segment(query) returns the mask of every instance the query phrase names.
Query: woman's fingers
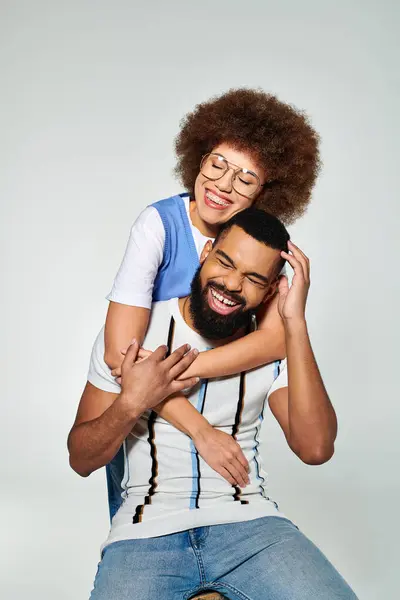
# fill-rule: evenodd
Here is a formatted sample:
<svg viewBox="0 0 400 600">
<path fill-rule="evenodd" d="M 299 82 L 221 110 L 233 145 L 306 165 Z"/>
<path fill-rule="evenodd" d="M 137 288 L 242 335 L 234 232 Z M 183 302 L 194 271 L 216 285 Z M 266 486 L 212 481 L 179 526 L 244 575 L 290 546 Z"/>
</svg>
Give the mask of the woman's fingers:
<svg viewBox="0 0 400 600">
<path fill-rule="evenodd" d="M 223 467 L 221 466 L 215 469 L 226 481 L 232 485 L 234 485 L 237 483 L 229 472 Z"/>
<path fill-rule="evenodd" d="M 246 470 L 240 463 L 237 459 L 233 459 L 232 462 L 227 462 L 224 466 L 229 473 L 230 473 L 234 480 L 239 486 L 243 488 L 247 485 L 248 481 L 248 475 Z"/>
<path fill-rule="evenodd" d="M 237 442 L 235 442 L 236 446 L 236 458 L 242 466 L 247 476 L 249 469 L 249 467 L 248 461 L 246 458 L 241 448 Z"/>
</svg>

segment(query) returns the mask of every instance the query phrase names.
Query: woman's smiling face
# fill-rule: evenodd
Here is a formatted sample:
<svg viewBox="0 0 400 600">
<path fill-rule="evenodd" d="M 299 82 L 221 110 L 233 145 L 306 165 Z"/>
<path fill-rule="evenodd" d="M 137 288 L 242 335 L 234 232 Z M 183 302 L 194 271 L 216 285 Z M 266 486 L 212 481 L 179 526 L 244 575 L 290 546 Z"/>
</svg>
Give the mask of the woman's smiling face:
<svg viewBox="0 0 400 600">
<path fill-rule="evenodd" d="M 207 177 L 201 172 L 196 176 L 195 189 L 196 210 L 201 220 L 211 228 L 227 221 L 235 214 L 251 206 L 261 191 L 266 179 L 266 173 L 258 166 L 253 157 L 248 153 L 235 149 L 226 142 L 213 148 L 212 153 L 223 157 L 227 162 L 221 161 L 225 166 L 228 162 L 229 169 L 224 173 L 224 168 L 220 169 L 224 174 L 218 179 L 213 180 Z M 239 169 L 245 169 L 256 175 L 260 184 L 254 193 L 248 196 L 238 193 L 234 188 L 234 174 Z"/>
</svg>

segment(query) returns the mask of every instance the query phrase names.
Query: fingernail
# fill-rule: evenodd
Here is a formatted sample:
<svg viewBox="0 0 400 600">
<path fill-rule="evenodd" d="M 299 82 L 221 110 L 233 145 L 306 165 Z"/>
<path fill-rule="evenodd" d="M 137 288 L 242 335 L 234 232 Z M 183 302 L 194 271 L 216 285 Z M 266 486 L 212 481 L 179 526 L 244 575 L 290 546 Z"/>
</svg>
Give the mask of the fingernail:
<svg viewBox="0 0 400 600">
<path fill-rule="evenodd" d="M 136 338 L 133 338 L 131 341 L 131 345 L 136 344 L 137 341 Z"/>
<path fill-rule="evenodd" d="M 198 349 L 196 348 L 194 349 L 193 350 L 193 354 L 197 356 L 199 353 Z"/>
<path fill-rule="evenodd" d="M 186 344 L 186 349 L 188 352 L 191 348 L 191 345 L 190 344 Z"/>
</svg>

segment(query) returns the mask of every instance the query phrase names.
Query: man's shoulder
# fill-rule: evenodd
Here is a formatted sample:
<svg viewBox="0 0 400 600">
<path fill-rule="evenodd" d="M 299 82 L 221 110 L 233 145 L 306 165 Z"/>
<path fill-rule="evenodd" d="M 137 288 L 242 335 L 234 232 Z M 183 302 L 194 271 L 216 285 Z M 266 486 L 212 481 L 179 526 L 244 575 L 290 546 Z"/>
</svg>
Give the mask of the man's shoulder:
<svg viewBox="0 0 400 600">
<path fill-rule="evenodd" d="M 173 298 L 166 300 L 156 301 L 152 303 L 151 312 L 151 319 L 154 316 L 168 316 L 168 315 L 172 316 L 175 312 L 174 308 L 178 305 L 179 299 L 177 298 Z"/>
<path fill-rule="evenodd" d="M 87 380 L 96 387 L 104 391 L 118 394 L 120 391 L 120 387 L 115 380 L 111 373 L 111 370 L 105 362 L 104 357 L 105 347 L 104 332 L 105 328 L 103 326 L 95 340 L 92 350 L 88 374 Z"/>
<path fill-rule="evenodd" d="M 176 307 L 178 307 L 178 298 L 173 298 L 168 300 L 153 302 L 151 309 L 150 320 L 144 342 L 144 346 L 146 349 L 153 350 L 159 345 L 167 343 L 169 329 L 171 325 L 171 320 L 176 313 Z"/>
</svg>

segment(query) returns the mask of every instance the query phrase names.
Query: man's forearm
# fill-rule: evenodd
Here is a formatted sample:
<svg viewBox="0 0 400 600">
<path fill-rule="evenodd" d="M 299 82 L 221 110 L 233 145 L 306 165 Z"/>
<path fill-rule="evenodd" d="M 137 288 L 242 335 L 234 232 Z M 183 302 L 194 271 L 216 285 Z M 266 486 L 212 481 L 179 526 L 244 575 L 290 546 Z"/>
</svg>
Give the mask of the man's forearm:
<svg viewBox="0 0 400 600">
<path fill-rule="evenodd" d="M 335 412 L 330 401 L 320 374 L 312 349 L 305 321 L 285 322 L 285 326 L 289 387 L 289 415 L 290 444 L 297 454 L 306 458 L 306 462 L 320 462 L 329 459 L 333 453 L 334 442 L 337 432 L 337 422 Z"/>
<path fill-rule="evenodd" d="M 70 465 L 76 472 L 85 477 L 109 463 L 117 453 L 121 445 L 141 415 L 133 412 L 131 407 L 132 403 L 127 404 L 122 393 L 116 399 L 110 407 L 99 417 L 90 421 L 81 423 L 73 427 L 68 438 L 68 447 L 70 454 Z"/>
</svg>

